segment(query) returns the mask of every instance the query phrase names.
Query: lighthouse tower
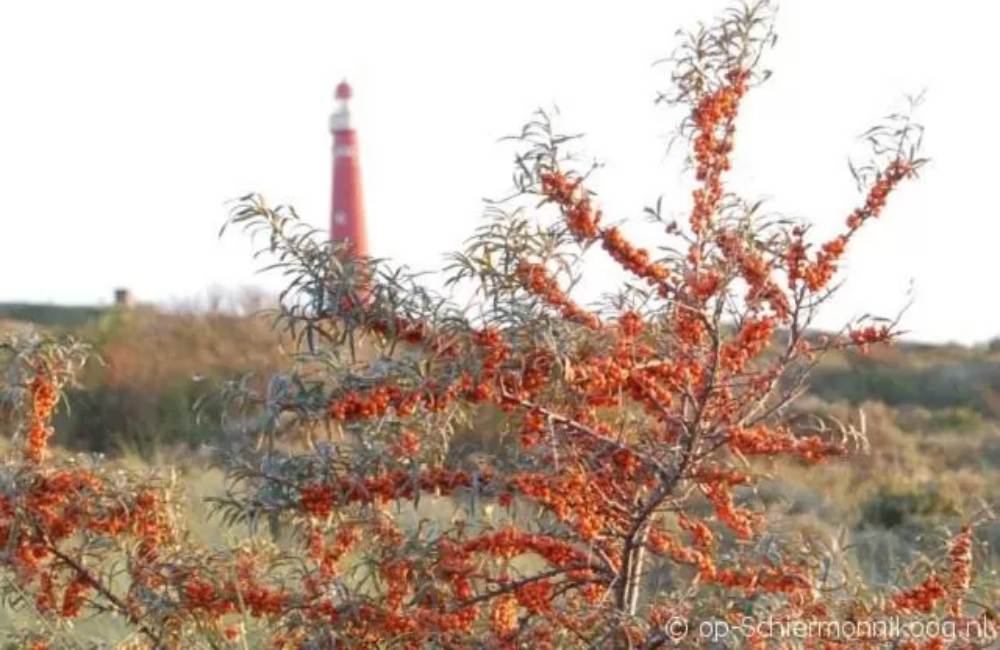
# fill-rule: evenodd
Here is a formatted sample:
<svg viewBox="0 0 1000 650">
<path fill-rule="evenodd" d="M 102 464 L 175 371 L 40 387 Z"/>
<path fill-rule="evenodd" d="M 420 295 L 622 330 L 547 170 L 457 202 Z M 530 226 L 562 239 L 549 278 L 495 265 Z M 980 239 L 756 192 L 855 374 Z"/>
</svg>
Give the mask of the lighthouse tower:
<svg viewBox="0 0 1000 650">
<path fill-rule="evenodd" d="M 367 255 L 369 251 L 365 224 L 356 131 L 351 127 L 349 105 L 353 90 L 345 80 L 336 86 L 335 97 L 337 104 L 335 111 L 331 114 L 329 127 L 333 140 L 333 159 L 330 231 L 331 240 L 337 242 L 348 241 L 353 252 L 358 255 Z"/>
</svg>

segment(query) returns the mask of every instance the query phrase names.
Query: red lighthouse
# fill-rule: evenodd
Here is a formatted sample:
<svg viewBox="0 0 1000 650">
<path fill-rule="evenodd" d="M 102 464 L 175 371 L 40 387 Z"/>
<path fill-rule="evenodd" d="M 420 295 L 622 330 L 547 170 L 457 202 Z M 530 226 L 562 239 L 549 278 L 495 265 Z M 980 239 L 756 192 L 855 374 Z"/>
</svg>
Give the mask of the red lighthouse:
<svg viewBox="0 0 1000 650">
<path fill-rule="evenodd" d="M 352 127 L 350 121 L 349 103 L 352 93 L 350 85 L 343 81 L 337 87 L 335 93 L 337 108 L 330 118 L 330 129 L 333 139 L 333 160 L 330 235 L 333 242 L 349 241 L 352 251 L 358 255 L 368 255 L 368 247 L 363 205 L 356 131 Z"/>
</svg>

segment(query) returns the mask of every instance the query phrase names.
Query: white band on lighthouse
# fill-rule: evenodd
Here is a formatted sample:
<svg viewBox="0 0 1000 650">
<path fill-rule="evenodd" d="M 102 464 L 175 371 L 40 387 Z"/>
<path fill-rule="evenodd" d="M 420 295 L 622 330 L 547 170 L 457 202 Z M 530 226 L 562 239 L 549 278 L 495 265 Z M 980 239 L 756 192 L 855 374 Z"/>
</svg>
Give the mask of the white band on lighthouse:
<svg viewBox="0 0 1000 650">
<path fill-rule="evenodd" d="M 338 110 L 330 115 L 329 123 L 331 132 L 350 130 L 350 113 L 346 105 L 346 101 L 344 101 Z"/>
</svg>

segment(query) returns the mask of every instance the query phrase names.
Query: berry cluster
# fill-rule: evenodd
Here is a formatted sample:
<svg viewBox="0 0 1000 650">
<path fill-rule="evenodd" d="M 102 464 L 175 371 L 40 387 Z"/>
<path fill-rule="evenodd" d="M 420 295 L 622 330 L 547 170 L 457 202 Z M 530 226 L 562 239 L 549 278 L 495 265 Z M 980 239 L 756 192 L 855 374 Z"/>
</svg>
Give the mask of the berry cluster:
<svg viewBox="0 0 1000 650">
<path fill-rule="evenodd" d="M 717 209 L 723 193 L 721 181 L 722 173 L 730 169 L 729 155 L 733 147 L 734 123 L 740 100 L 747 90 L 748 70 L 734 69 L 728 73 L 728 83 L 701 98 L 693 111 L 692 120 L 695 127 L 693 142 L 696 179 L 703 184 L 693 192 L 694 205 L 690 217 L 691 230 L 697 235 L 704 233 Z"/>
<path fill-rule="evenodd" d="M 600 325 L 600 321 L 597 316 L 585 310 L 572 301 L 559 287 L 555 279 L 550 276 L 544 265 L 522 261 L 518 266 L 516 273 L 518 279 L 526 290 L 540 297 L 549 305 L 558 309 L 563 318 L 579 323 L 591 329 L 597 329 Z"/>
<path fill-rule="evenodd" d="M 29 392 L 31 404 L 31 416 L 28 423 L 27 443 L 24 450 L 25 457 L 35 463 L 40 463 L 44 455 L 47 442 L 52 433 L 49 421 L 57 400 L 57 389 L 49 375 L 43 370 L 39 368 L 29 385 Z"/>
</svg>

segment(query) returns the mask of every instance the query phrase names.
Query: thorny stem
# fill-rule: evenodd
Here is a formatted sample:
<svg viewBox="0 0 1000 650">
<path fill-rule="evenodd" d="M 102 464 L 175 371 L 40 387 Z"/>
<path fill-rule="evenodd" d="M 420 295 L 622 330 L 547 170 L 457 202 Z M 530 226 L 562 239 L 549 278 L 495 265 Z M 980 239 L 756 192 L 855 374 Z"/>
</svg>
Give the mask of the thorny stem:
<svg viewBox="0 0 1000 650">
<path fill-rule="evenodd" d="M 153 643 L 154 648 L 161 648 L 165 647 L 163 639 L 138 618 L 127 604 L 123 601 L 81 564 L 60 550 L 46 538 L 46 543 L 50 552 L 68 566 L 89 584 L 103 597 L 113 605 L 117 611 L 131 623 Z"/>
</svg>

